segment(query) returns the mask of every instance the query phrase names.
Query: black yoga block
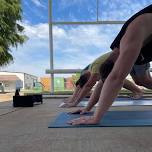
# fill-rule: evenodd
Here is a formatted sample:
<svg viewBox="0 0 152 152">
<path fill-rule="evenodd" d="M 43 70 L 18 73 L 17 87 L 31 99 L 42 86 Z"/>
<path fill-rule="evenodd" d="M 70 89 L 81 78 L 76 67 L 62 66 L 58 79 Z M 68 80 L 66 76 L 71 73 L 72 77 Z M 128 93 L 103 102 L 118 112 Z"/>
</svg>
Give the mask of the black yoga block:
<svg viewBox="0 0 152 152">
<path fill-rule="evenodd" d="M 16 107 L 33 107 L 34 105 L 34 103 L 39 102 L 41 102 L 41 105 L 43 103 L 42 96 L 43 95 L 27 95 L 25 96 L 13 96 L 13 106 Z"/>
</svg>

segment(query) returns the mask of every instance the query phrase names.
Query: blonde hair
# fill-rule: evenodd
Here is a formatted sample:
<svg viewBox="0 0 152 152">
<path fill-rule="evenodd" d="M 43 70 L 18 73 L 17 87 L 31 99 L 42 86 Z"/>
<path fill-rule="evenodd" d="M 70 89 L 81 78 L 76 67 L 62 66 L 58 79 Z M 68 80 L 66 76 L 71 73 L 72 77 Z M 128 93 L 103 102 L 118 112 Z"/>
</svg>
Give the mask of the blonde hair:
<svg viewBox="0 0 152 152">
<path fill-rule="evenodd" d="M 119 54 L 118 52 L 113 51 L 110 55 L 100 67 L 99 72 L 100 70 L 100 76 L 103 82 L 104 80 L 105 82 L 105 80 L 108 76 L 112 70 L 114 66 L 115 62 L 116 61 Z"/>
</svg>

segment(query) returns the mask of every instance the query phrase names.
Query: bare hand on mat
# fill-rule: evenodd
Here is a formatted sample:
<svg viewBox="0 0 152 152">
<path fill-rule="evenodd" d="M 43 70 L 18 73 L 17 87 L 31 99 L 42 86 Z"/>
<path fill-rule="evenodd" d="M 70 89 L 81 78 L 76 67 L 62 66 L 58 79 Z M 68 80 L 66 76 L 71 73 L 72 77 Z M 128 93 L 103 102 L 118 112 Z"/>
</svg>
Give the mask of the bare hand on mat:
<svg viewBox="0 0 152 152">
<path fill-rule="evenodd" d="M 79 125 L 92 124 L 97 124 L 98 123 L 93 116 L 84 116 L 82 117 L 68 121 L 67 123 L 71 125 Z"/>
<path fill-rule="evenodd" d="M 75 103 L 65 103 L 63 104 L 59 107 L 66 108 L 75 107 L 76 106 Z"/>
<path fill-rule="evenodd" d="M 78 109 L 72 112 L 68 112 L 71 114 L 84 114 L 90 112 L 88 111 L 84 108 L 85 109 Z"/>
</svg>

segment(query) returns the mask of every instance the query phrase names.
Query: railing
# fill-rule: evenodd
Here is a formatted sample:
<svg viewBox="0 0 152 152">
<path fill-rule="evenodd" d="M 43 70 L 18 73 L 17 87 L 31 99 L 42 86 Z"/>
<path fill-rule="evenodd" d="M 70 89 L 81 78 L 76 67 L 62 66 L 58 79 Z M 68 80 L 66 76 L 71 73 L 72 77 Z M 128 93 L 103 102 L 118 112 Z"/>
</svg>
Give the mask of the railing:
<svg viewBox="0 0 152 152">
<path fill-rule="evenodd" d="M 51 84 L 50 84 L 52 89 L 51 90 L 51 94 L 54 94 L 54 83 L 52 83 L 53 80 L 54 82 L 54 74 L 66 74 L 79 73 L 83 70 L 81 69 L 56 69 L 52 70 L 50 69 L 46 69 L 45 73 L 47 74 L 51 74 L 52 79 L 51 77 Z"/>
<path fill-rule="evenodd" d="M 83 70 L 81 69 L 53 69 L 55 70 L 46 69 L 45 73 L 46 71 L 46 74 L 66 74 L 77 73 L 78 72 L 79 73 Z"/>
<path fill-rule="evenodd" d="M 45 72 L 47 74 L 51 74 L 53 77 L 53 81 L 54 79 L 54 74 L 66 74 L 79 73 L 83 70 L 81 69 L 53 69 L 55 70 L 46 69 Z M 51 83 L 51 88 L 53 88 L 51 93 L 53 94 L 54 92 L 54 85 L 53 87 L 54 83 Z M 152 68 L 150 68 L 150 72 L 152 72 Z"/>
<path fill-rule="evenodd" d="M 105 24 L 103 25 L 110 24 L 123 24 L 126 22 L 124 21 L 89 21 L 91 22 L 87 21 L 83 21 L 77 22 L 79 21 L 72 21 L 74 22 L 70 21 L 72 22 L 68 21 L 64 21 L 58 22 L 60 21 L 56 22 L 58 21 L 54 21 L 53 20 L 52 25 L 98 25 Z"/>
</svg>

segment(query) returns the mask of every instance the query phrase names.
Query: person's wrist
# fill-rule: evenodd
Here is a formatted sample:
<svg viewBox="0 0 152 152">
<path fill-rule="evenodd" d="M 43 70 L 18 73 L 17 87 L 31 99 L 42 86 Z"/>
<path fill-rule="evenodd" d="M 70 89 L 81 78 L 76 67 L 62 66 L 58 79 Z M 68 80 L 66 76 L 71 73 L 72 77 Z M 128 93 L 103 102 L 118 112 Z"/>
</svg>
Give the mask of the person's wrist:
<svg viewBox="0 0 152 152">
<path fill-rule="evenodd" d="M 85 112 L 89 112 L 89 110 L 85 108 L 85 109 L 82 110 Z"/>
<path fill-rule="evenodd" d="M 100 122 L 100 118 L 96 117 L 97 116 L 92 116 L 93 118 L 94 123 L 99 123 Z"/>
<path fill-rule="evenodd" d="M 86 111 L 90 111 L 90 109 L 86 107 L 84 110 Z"/>
<path fill-rule="evenodd" d="M 71 103 L 71 106 L 74 106 L 78 105 L 74 102 L 75 103 Z"/>
<path fill-rule="evenodd" d="M 91 110 L 91 106 L 90 108 L 89 106 L 85 108 L 87 110 L 85 111 L 90 111 Z"/>
<path fill-rule="evenodd" d="M 80 102 L 77 100 L 73 103 L 76 105 Z"/>
</svg>

